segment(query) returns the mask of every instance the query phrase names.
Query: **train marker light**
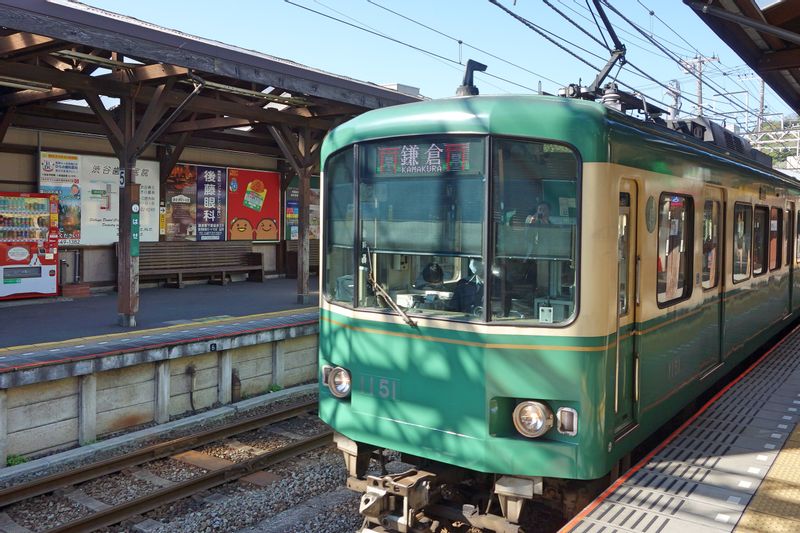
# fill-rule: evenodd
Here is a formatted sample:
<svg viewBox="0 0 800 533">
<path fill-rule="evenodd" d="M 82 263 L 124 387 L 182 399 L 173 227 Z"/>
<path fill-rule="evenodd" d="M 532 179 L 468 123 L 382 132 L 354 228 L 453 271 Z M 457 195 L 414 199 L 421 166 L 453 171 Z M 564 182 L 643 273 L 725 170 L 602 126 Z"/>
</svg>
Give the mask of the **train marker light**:
<svg viewBox="0 0 800 533">
<path fill-rule="evenodd" d="M 578 415 L 577 411 L 571 408 L 562 407 L 558 409 L 556 416 L 557 422 L 557 429 L 559 433 L 570 436 L 576 436 L 578 429 Z"/>
<path fill-rule="evenodd" d="M 327 382 L 329 389 L 334 396 L 338 398 L 344 398 L 350 395 L 351 387 L 351 378 L 348 371 L 340 367 L 335 367 L 330 373 Z"/>
<path fill-rule="evenodd" d="M 533 438 L 539 437 L 543 435 L 553 426 L 554 418 L 553 414 L 549 407 L 541 402 L 531 401 L 524 401 L 516 406 L 512 415 L 514 424 L 519 433 L 526 437 Z"/>
<path fill-rule="evenodd" d="M 323 365 L 322 368 L 322 383 L 326 386 L 328 386 L 330 374 L 334 367 L 329 365 Z"/>
</svg>

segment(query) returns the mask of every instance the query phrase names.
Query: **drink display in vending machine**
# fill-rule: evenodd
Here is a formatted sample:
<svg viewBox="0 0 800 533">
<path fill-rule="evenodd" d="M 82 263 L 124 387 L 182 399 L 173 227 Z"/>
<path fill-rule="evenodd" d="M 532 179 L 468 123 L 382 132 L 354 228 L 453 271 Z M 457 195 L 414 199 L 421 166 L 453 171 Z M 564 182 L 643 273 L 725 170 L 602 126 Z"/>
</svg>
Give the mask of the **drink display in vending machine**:
<svg viewBox="0 0 800 533">
<path fill-rule="evenodd" d="M 58 245 L 58 195 L 31 193 L 0 193 L 0 300 L 57 295 Z"/>
</svg>

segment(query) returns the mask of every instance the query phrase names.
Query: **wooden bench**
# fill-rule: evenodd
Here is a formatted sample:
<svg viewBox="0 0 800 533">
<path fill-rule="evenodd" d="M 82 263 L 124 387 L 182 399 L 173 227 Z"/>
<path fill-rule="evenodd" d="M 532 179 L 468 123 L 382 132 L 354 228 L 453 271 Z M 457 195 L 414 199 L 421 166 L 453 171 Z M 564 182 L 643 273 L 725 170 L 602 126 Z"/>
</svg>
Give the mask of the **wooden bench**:
<svg viewBox="0 0 800 533">
<path fill-rule="evenodd" d="M 246 272 L 250 281 L 264 281 L 263 264 L 263 255 L 252 251 L 251 243 L 231 241 L 203 242 L 175 241 L 171 242 L 140 242 L 139 267 L 139 278 L 159 278 L 166 279 L 169 285 L 175 278 L 175 286 L 181 288 L 184 284 L 184 275 L 201 274 L 211 274 L 211 283 L 227 284 L 227 274 L 239 272 Z"/>
</svg>

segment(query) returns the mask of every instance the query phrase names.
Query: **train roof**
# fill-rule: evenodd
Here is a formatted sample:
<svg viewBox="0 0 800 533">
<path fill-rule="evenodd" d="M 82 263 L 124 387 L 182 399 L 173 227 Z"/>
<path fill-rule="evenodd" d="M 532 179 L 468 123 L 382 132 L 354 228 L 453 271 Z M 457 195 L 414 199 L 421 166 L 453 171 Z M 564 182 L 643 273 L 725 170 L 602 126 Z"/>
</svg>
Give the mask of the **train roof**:
<svg viewBox="0 0 800 533">
<path fill-rule="evenodd" d="M 322 153 L 323 160 L 330 154 L 350 144 L 383 138 L 433 134 L 488 134 L 518 137 L 531 137 L 562 142 L 577 148 L 583 162 L 610 162 L 666 174 L 685 175 L 686 163 L 710 169 L 717 169 L 739 175 L 757 176 L 783 187 L 791 187 L 800 193 L 800 185 L 797 181 L 753 160 L 661 125 L 637 119 L 593 101 L 541 95 L 503 95 L 456 97 L 399 105 L 367 112 L 335 128 L 326 137 Z"/>
</svg>

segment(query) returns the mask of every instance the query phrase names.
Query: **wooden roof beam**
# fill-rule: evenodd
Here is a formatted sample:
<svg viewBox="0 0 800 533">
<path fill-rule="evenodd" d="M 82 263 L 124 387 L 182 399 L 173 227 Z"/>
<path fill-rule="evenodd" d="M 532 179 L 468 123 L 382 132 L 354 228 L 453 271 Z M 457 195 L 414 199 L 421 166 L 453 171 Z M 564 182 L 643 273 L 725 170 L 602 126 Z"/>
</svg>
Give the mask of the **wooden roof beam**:
<svg viewBox="0 0 800 533">
<path fill-rule="evenodd" d="M 0 37 L 0 56 L 5 57 L 32 51 L 50 45 L 54 45 L 60 42 L 55 39 L 30 33 L 19 32 L 8 36 Z"/>
<path fill-rule="evenodd" d="M 123 83 L 112 78 L 115 73 L 102 76 L 88 76 L 71 72 L 62 72 L 51 69 L 27 64 L 4 61 L 0 61 L 0 74 L 43 83 L 48 83 L 71 92 L 89 92 L 114 97 L 135 97 L 137 101 L 149 102 L 155 96 L 155 88 L 146 86 L 136 86 Z M 197 95 L 185 109 L 195 112 L 211 113 L 278 124 L 284 123 L 295 127 L 309 127 L 322 130 L 330 129 L 330 121 L 311 118 L 304 118 L 281 112 L 275 109 L 245 106 L 232 102 L 227 102 Z M 183 101 L 188 93 L 173 91 L 165 96 L 165 103 L 170 107 L 179 106 Z"/>
<path fill-rule="evenodd" d="M 775 3 L 767 7 L 762 10 L 764 17 L 769 24 L 782 27 L 795 20 L 800 18 L 800 0 L 784 0 Z"/>
<path fill-rule="evenodd" d="M 800 67 L 800 48 L 796 48 L 763 54 L 759 60 L 756 69 L 758 73 L 786 69 L 796 68 Z"/>
<path fill-rule="evenodd" d="M 230 128 L 250 126 L 256 122 L 245 118 L 222 117 L 208 119 L 194 120 L 173 123 L 166 131 L 166 133 L 177 133 L 189 131 L 218 130 Z"/>
</svg>

